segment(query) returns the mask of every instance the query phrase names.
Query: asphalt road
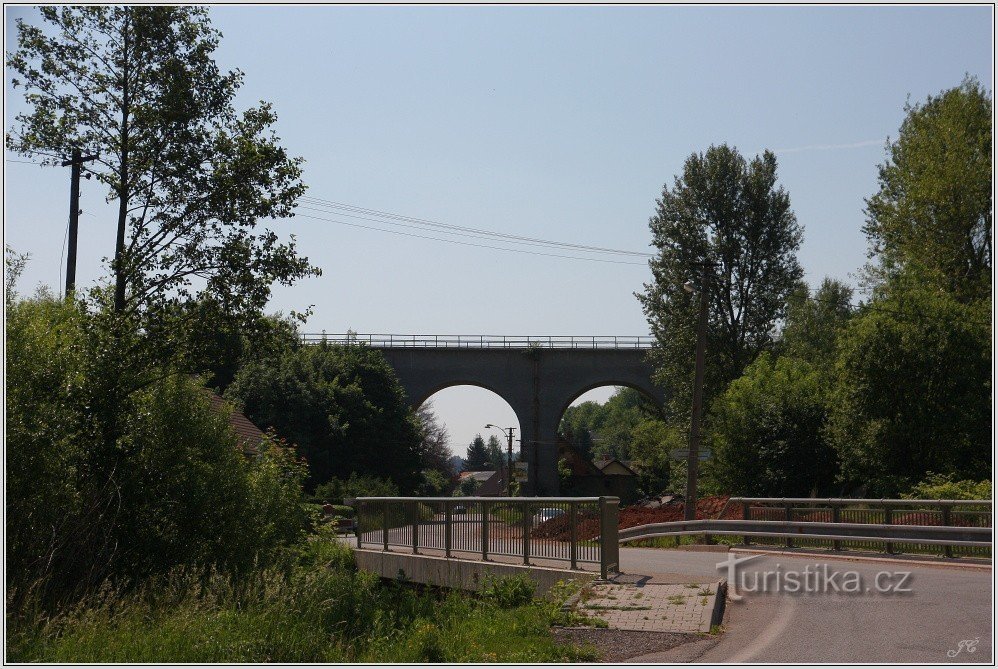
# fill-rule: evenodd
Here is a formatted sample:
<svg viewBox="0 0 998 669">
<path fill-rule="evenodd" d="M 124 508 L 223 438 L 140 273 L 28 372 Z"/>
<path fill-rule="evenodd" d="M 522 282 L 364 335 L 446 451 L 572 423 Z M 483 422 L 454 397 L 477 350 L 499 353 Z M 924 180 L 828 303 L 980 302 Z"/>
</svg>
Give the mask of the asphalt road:
<svg viewBox="0 0 998 669">
<path fill-rule="evenodd" d="M 833 557 L 766 555 L 737 566 L 724 620 L 725 631 L 718 641 L 700 642 L 668 651 L 628 659 L 628 662 L 848 662 L 983 662 L 993 662 L 992 618 L 993 614 L 992 573 L 990 569 L 955 568 L 894 561 L 853 561 Z M 715 565 L 729 556 L 747 557 L 750 553 L 705 553 L 655 549 L 621 548 L 621 570 L 630 574 L 688 574 L 692 577 L 728 577 L 727 569 L 717 570 Z M 769 572 L 768 590 L 776 590 L 775 573 L 781 573 L 783 592 L 762 592 L 762 573 Z M 814 591 L 789 594 L 791 573 L 796 573 L 800 588 Z M 878 592 L 877 573 L 890 572 L 891 576 L 880 576 L 879 586 L 890 590 L 897 587 L 911 592 Z M 858 592 L 835 592 L 829 582 Z M 731 595 L 742 595 L 742 601 L 732 601 Z M 827 564 L 828 572 L 815 565 Z M 911 572 L 906 579 L 899 572 Z M 806 567 L 811 577 L 804 576 Z"/>
</svg>

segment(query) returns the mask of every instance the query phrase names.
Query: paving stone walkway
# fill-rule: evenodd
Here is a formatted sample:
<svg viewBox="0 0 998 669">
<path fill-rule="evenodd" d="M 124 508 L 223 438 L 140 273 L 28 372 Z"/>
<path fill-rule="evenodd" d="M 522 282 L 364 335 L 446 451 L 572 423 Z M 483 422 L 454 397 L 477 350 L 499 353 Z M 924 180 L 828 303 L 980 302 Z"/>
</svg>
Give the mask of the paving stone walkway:
<svg viewBox="0 0 998 669">
<path fill-rule="evenodd" d="M 688 633 L 709 632 L 718 589 L 718 583 L 658 584 L 638 581 L 630 583 L 598 583 L 590 585 L 580 598 L 576 606 L 576 612 L 583 615 L 604 620 L 611 629 Z"/>
</svg>

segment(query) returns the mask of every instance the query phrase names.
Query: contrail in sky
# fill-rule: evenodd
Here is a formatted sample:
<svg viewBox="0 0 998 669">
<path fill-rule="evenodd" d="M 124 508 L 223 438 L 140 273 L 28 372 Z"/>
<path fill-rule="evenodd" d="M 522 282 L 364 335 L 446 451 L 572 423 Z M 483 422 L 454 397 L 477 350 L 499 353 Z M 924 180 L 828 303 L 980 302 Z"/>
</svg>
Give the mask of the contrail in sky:
<svg viewBox="0 0 998 669">
<path fill-rule="evenodd" d="M 817 151 L 847 149 L 858 148 L 883 144 L 884 140 L 878 139 L 876 140 L 867 140 L 853 143 L 835 144 L 819 144 L 788 148 L 773 149 L 772 151 L 777 154 L 795 153 L 800 152 L 816 150 Z"/>
</svg>

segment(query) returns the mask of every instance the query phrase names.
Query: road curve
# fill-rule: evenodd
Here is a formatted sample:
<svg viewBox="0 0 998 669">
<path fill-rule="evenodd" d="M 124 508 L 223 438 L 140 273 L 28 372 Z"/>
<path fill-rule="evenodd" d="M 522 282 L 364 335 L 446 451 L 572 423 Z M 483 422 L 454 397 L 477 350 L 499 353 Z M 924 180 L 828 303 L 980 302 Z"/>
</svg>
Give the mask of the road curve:
<svg viewBox="0 0 998 669">
<path fill-rule="evenodd" d="M 764 663 L 851 662 L 992 663 L 993 654 L 992 625 L 993 610 L 992 570 L 933 566 L 908 562 L 866 562 L 819 556 L 764 555 L 740 565 L 734 591 L 741 591 L 742 601 L 728 601 L 724 624 L 726 630 L 716 644 L 702 643 L 691 658 L 689 649 L 677 649 L 628 659 L 627 662 L 760 662 Z M 747 558 L 748 553 L 708 553 L 657 549 L 621 548 L 621 571 L 634 574 L 684 573 L 693 576 L 726 577 L 726 568 L 718 571 L 715 566 L 729 555 Z M 764 572 L 786 574 L 821 571 L 827 564 L 827 574 L 840 573 L 835 582 L 842 587 L 846 572 L 856 572 L 850 584 L 861 583 L 860 591 L 850 594 L 827 588 L 825 592 L 789 594 L 757 592 Z M 879 572 L 892 572 L 879 581 L 885 587 L 910 588 L 910 592 L 877 592 L 876 581 Z M 899 572 L 911 572 L 902 584 Z"/>
</svg>

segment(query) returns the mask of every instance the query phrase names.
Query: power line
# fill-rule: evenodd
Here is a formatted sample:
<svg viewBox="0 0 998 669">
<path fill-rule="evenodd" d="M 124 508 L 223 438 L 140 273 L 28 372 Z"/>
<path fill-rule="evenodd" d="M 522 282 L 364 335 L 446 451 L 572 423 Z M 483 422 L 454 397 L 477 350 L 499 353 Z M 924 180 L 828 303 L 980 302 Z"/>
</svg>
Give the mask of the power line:
<svg viewBox="0 0 998 669">
<path fill-rule="evenodd" d="M 651 257 L 655 255 L 650 253 L 578 244 L 523 236 L 481 229 L 442 223 L 435 221 L 386 212 L 310 196 L 303 196 L 301 199 L 336 210 L 344 210 L 336 215 L 351 215 L 344 212 L 374 216 L 378 219 L 387 219 L 459 233 L 490 237 L 522 243 L 553 246 L 580 251 L 624 255 L 640 257 Z M 363 216 L 350 216 L 363 219 Z"/>
<path fill-rule="evenodd" d="M 546 253 L 506 247 L 493 246 L 437 237 L 381 228 L 305 214 L 297 214 L 297 216 L 344 225 L 357 228 L 384 232 L 392 234 L 469 246 L 510 252 L 583 261 L 630 265 L 646 265 L 642 262 L 633 262 L 617 260 L 585 257 Z"/>
<path fill-rule="evenodd" d="M 476 233 L 454 232 L 447 230 L 431 230 L 431 231 L 460 237 L 519 244 L 530 246 L 539 246 L 543 248 L 552 248 L 558 250 L 566 250 L 589 253 L 606 253 L 608 252 L 573 248 L 570 244 L 563 245 L 555 242 L 545 242 L 521 241 L 500 239 L 498 233 L 480 234 Z M 422 228 L 390 220 L 382 220 L 338 211 L 334 212 L 307 206 L 302 206 L 298 208 L 314 211 L 378 223 L 399 226 L 405 228 L 426 231 Z"/>
</svg>

